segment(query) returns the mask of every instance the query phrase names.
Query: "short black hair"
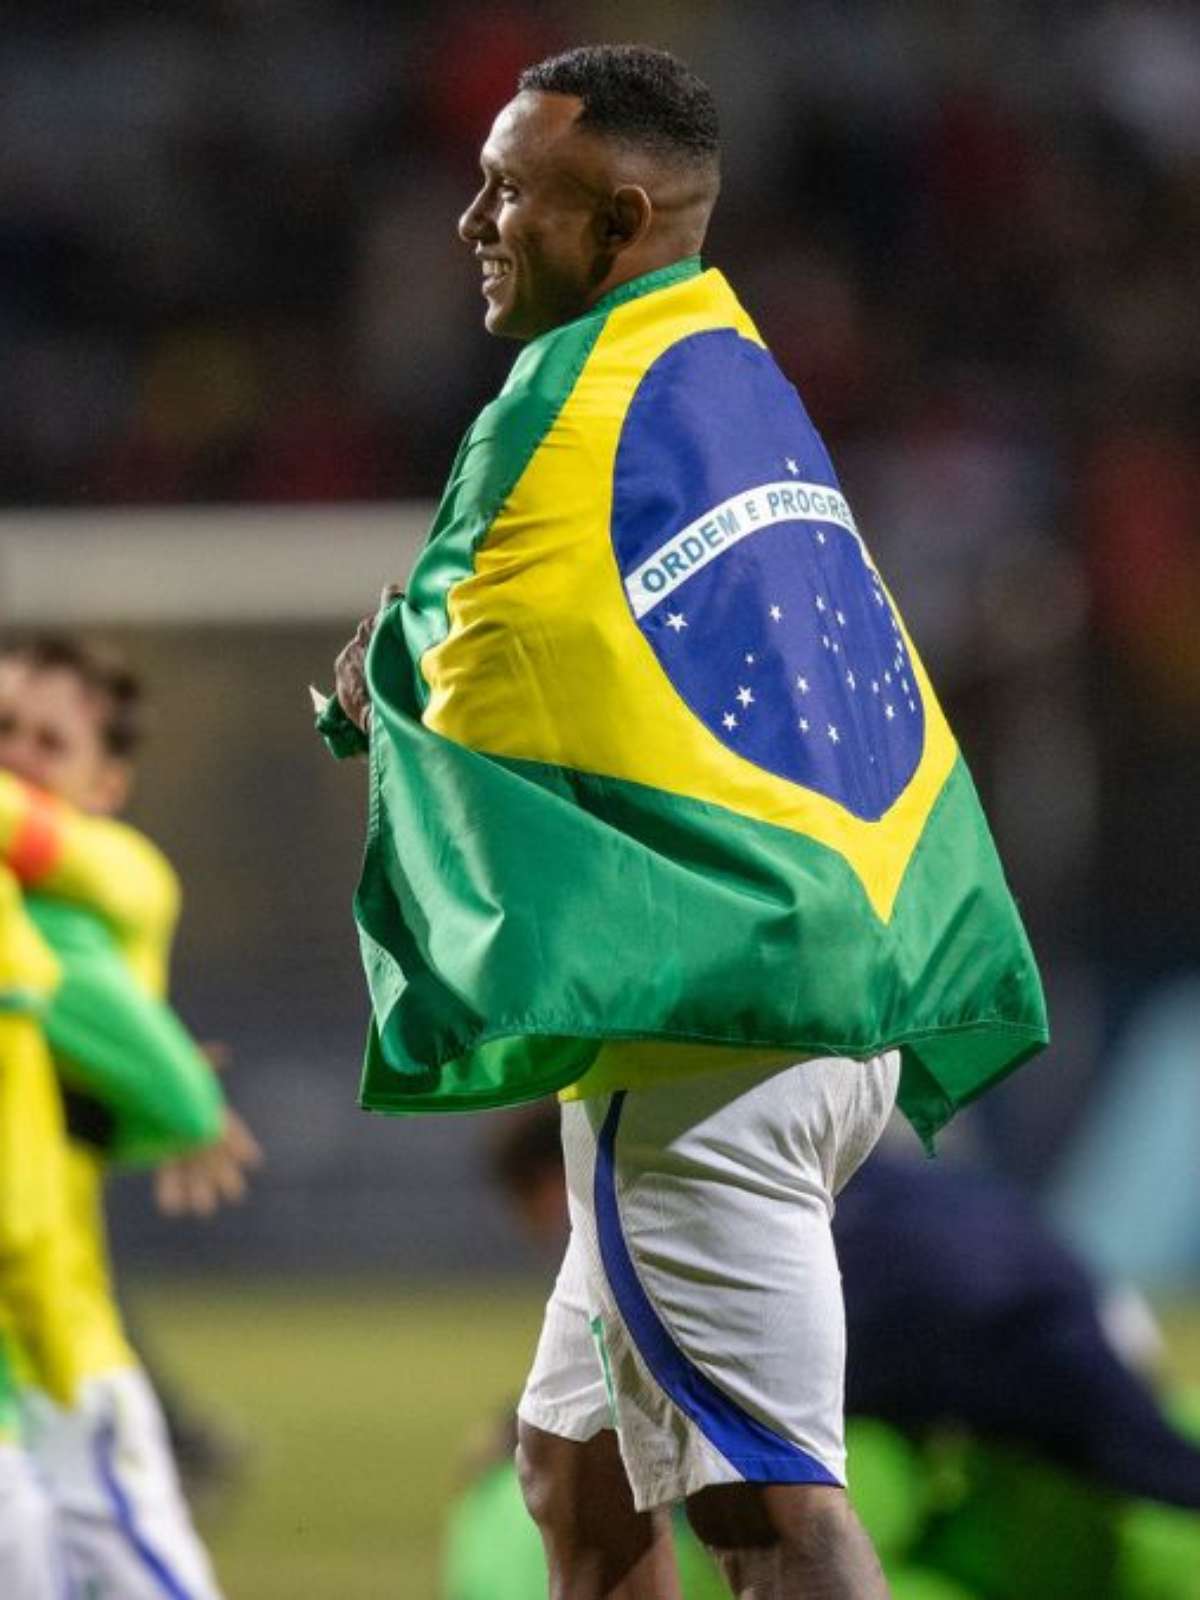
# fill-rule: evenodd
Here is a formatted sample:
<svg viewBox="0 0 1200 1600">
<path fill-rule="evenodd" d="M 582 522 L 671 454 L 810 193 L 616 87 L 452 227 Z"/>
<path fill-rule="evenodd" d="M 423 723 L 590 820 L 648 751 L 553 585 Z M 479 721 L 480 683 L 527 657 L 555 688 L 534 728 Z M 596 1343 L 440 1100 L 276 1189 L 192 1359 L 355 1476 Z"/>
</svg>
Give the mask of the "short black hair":
<svg viewBox="0 0 1200 1600">
<path fill-rule="evenodd" d="M 44 633 L 0 643 L 0 659 L 16 660 L 35 672 L 66 672 L 74 677 L 103 703 L 100 731 L 103 747 L 109 755 L 126 761 L 135 757 L 145 735 L 146 699 L 143 681 L 136 671 L 114 650 L 70 634 Z"/>
<path fill-rule="evenodd" d="M 716 164 L 719 151 L 719 127 L 716 103 L 711 90 L 690 68 L 669 52 L 637 45 L 592 45 L 571 49 L 525 69 L 519 76 L 517 89 L 574 96 L 583 102 L 577 126 L 647 149 L 667 159 L 694 164 Z"/>
</svg>

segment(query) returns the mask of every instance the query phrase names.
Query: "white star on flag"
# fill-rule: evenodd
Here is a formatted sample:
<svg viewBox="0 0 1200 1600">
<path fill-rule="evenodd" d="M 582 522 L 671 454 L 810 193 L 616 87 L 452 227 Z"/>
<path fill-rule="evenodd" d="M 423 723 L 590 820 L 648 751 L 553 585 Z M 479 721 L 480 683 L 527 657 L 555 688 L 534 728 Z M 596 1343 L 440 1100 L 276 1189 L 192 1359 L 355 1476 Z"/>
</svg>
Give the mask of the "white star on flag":
<svg viewBox="0 0 1200 1600">
<path fill-rule="evenodd" d="M 671 628 L 678 634 L 681 630 L 687 626 L 686 618 L 682 613 L 668 613 L 666 621 L 666 625 Z"/>
<path fill-rule="evenodd" d="M 730 751 L 868 818 L 883 814 L 908 783 L 921 758 L 924 684 L 881 582 L 873 577 L 855 539 L 834 536 L 838 530 L 810 524 L 808 532 L 825 548 L 805 547 L 818 566 L 798 560 L 795 548 L 764 552 L 759 586 L 742 597 L 750 603 L 731 630 L 725 618 L 703 616 L 683 593 L 671 594 L 655 615 L 651 640 L 668 671 L 679 676 L 679 690 L 697 699 L 704 721 Z M 663 638 L 664 627 L 680 633 L 685 623 L 690 644 L 670 647 Z M 712 641 L 715 660 L 696 648 Z M 807 481 L 807 461 L 802 466 L 796 484 Z M 786 502 L 786 473 L 779 488 Z"/>
<path fill-rule="evenodd" d="M 786 460 L 786 466 L 789 473 L 794 476 L 798 475 L 799 469 L 795 459 L 789 456 Z"/>
<path fill-rule="evenodd" d="M 817 529 L 816 536 L 817 542 L 823 546 L 826 542 L 826 537 L 823 531 Z"/>
</svg>

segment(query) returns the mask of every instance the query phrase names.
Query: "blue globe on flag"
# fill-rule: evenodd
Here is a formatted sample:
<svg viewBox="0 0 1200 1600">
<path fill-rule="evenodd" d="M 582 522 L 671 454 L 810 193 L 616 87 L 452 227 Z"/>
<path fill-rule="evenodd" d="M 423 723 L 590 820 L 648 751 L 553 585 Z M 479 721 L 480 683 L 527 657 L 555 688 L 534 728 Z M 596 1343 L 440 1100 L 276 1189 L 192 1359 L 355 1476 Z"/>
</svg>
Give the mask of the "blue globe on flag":
<svg viewBox="0 0 1200 1600">
<path fill-rule="evenodd" d="M 877 821 L 897 799 L 917 769 L 923 747 L 924 713 L 918 682 L 898 620 L 858 533 L 824 448 L 796 392 L 762 348 L 728 329 L 683 338 L 648 370 L 627 412 L 615 465 L 612 536 L 625 590 L 636 621 L 674 687 L 689 708 L 726 747 L 770 773 L 824 795 L 864 820 Z"/>
</svg>

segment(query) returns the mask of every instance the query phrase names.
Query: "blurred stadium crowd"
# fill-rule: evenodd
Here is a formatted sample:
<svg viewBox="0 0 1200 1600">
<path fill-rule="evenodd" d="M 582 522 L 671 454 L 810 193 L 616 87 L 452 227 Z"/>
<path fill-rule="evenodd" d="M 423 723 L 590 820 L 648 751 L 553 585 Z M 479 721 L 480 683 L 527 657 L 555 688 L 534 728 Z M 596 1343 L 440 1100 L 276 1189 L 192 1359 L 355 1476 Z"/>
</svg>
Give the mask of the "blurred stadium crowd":
<svg viewBox="0 0 1200 1600">
<path fill-rule="evenodd" d="M 1200 318 L 1200 20 L 1183 2 L 824 4 L 649 0 L 635 9 L 614 3 L 393 4 L 384 0 L 165 0 L 156 6 L 97 0 L 71 8 L 29 6 L 8 22 L 0 76 L 0 347 L 9 381 L 0 426 L 0 505 L 363 502 L 436 494 L 464 423 L 497 386 L 513 352 L 481 336 L 477 277 L 453 227 L 473 188 L 478 143 L 521 66 L 566 42 L 631 36 L 679 50 L 715 85 L 726 123 L 726 185 L 709 254 L 727 272 L 825 433 L 867 534 L 934 669 L 981 783 L 1047 973 L 1058 1042 L 1053 1062 L 980 1108 L 1002 1165 L 1029 1179 L 1046 1175 L 1075 1121 L 1081 1095 L 1132 1018 L 1200 949 L 1200 455 Z"/>
<path fill-rule="evenodd" d="M 461 423 L 492 383 L 471 312 L 475 287 L 451 228 L 469 195 L 478 143 L 519 67 L 564 41 L 611 35 L 630 20 L 611 4 L 389 5 L 376 0 L 107 4 L 27 8 L 7 25 L 0 100 L 0 288 L 6 368 L 20 377 L 1 426 L 0 489 L 6 503 L 357 499 L 436 492 Z M 718 6 L 653 0 L 638 8 L 637 32 L 667 38 L 715 82 L 727 124 L 728 178 L 714 254 L 728 267 L 826 429 L 843 445 L 885 433 L 906 444 L 976 434 L 1004 459 L 991 468 L 1046 520 L 1046 481 L 1082 475 L 1103 501 L 1115 429 L 1135 412 L 1152 425 L 1166 457 L 1195 400 L 1196 161 L 1200 160 L 1200 33 L 1191 7 L 1131 2 L 1101 11 L 1078 5 L 887 4 Z M 989 481 L 990 514 L 1009 525 L 1017 512 Z"/>
</svg>

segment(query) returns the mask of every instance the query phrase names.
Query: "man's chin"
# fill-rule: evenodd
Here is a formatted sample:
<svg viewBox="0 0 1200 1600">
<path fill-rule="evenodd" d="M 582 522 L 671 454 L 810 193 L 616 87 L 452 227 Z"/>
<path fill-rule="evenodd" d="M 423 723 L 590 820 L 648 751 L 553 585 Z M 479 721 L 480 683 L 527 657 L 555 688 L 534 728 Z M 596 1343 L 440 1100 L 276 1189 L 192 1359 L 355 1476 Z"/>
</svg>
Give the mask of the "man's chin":
<svg viewBox="0 0 1200 1600">
<path fill-rule="evenodd" d="M 494 336 L 521 340 L 529 337 L 519 326 L 520 319 L 511 307 L 500 305 L 489 305 L 485 313 L 485 329 Z"/>
</svg>

